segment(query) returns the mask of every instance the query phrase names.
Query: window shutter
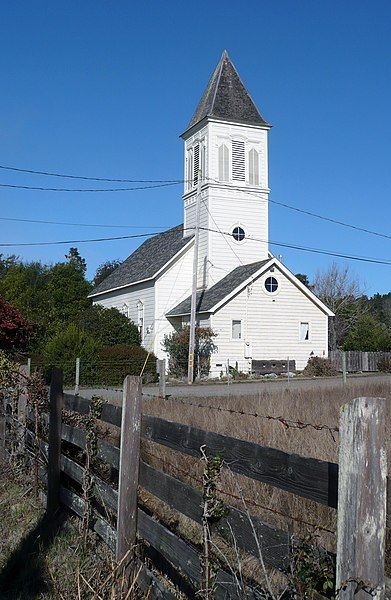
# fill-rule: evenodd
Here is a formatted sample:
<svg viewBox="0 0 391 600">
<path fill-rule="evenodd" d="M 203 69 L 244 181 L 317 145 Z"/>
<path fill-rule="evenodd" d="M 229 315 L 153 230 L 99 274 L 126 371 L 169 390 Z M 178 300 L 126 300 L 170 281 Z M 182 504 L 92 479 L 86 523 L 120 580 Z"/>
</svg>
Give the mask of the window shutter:
<svg viewBox="0 0 391 600">
<path fill-rule="evenodd" d="M 255 149 L 251 149 L 249 153 L 249 185 L 259 186 L 259 154 Z"/>
<path fill-rule="evenodd" d="M 198 181 L 199 165 L 199 157 L 200 151 L 199 144 L 198 144 L 194 146 L 194 178 L 193 176 L 194 181 L 194 185 L 197 185 Z"/>
<path fill-rule="evenodd" d="M 243 141 L 235 140 L 232 143 L 232 180 L 243 181 L 245 180 L 245 144 Z"/>
<path fill-rule="evenodd" d="M 229 153 L 228 148 L 225 144 L 221 144 L 218 150 L 218 159 L 219 181 L 229 181 Z"/>
<path fill-rule="evenodd" d="M 188 153 L 187 174 L 187 189 L 190 190 L 193 186 L 193 150 L 189 149 Z"/>
</svg>

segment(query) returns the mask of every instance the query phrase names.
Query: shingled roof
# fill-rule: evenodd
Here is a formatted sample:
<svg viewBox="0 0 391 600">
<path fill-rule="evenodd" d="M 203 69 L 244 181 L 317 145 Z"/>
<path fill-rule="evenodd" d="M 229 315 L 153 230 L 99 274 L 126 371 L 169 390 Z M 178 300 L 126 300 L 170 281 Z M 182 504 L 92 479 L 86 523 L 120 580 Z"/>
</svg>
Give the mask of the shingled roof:
<svg viewBox="0 0 391 600">
<path fill-rule="evenodd" d="M 198 123 L 206 117 L 211 117 L 217 119 L 244 124 L 270 126 L 263 118 L 241 80 L 226 51 L 224 51 L 220 60 L 213 74 L 190 122 L 186 131 Z"/>
<path fill-rule="evenodd" d="M 91 292 L 90 296 L 92 296 L 137 282 L 143 280 L 153 278 L 161 268 L 175 256 L 184 246 L 188 244 L 192 236 L 183 238 L 183 226 L 182 224 L 148 239 Z"/>
<path fill-rule="evenodd" d="M 197 298 L 196 313 L 202 313 L 211 312 L 215 305 L 225 298 L 238 287 L 258 271 L 261 267 L 270 262 L 270 257 L 268 259 L 254 263 L 239 266 L 212 287 L 197 293 Z M 191 296 L 190 296 L 168 312 L 165 316 L 172 317 L 190 314 L 191 302 Z"/>
</svg>

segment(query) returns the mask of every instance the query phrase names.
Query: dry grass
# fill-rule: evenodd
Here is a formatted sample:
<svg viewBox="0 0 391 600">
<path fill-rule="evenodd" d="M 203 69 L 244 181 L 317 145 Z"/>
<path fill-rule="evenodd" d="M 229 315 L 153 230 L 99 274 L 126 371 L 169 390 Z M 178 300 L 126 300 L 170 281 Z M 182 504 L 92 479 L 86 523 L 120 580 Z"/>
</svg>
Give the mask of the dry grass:
<svg viewBox="0 0 391 600">
<path fill-rule="evenodd" d="M 179 403 L 174 397 L 166 400 L 145 399 L 143 409 L 145 413 L 271 447 L 305 456 L 338 463 L 338 434 L 331 435 L 327 430 L 318 431 L 309 427 L 302 430 L 287 428 L 279 422 L 243 415 L 239 415 L 212 409 L 218 407 L 281 417 L 292 420 L 326 425 L 332 428 L 338 426 L 340 406 L 352 399 L 361 396 L 391 398 L 391 376 L 390 383 L 381 383 L 367 379 L 355 384 L 339 385 L 325 389 L 300 391 L 287 389 L 283 391 L 262 393 L 249 397 L 212 397 L 181 399 Z M 270 486 L 224 470 L 220 486 L 225 502 L 243 509 L 240 500 L 233 499 L 230 494 L 238 495 L 238 490 L 247 498 L 249 511 L 271 525 L 302 536 L 319 526 L 320 543 L 330 551 L 335 551 L 336 540 L 334 534 L 323 531 L 322 527 L 335 532 L 336 520 L 336 511 L 327 507 Z M 199 460 L 183 455 L 151 442 L 143 442 L 143 458 L 151 465 L 187 482 L 194 487 L 200 487 L 194 479 L 201 479 L 202 467 Z M 293 517 L 288 518 L 253 505 L 254 502 Z M 387 439 L 391 437 L 391 426 L 387 418 Z M 297 522 L 295 518 L 313 523 L 313 527 Z M 391 466 L 391 448 L 388 444 L 388 459 Z M 192 405 L 203 404 L 205 408 Z"/>
</svg>

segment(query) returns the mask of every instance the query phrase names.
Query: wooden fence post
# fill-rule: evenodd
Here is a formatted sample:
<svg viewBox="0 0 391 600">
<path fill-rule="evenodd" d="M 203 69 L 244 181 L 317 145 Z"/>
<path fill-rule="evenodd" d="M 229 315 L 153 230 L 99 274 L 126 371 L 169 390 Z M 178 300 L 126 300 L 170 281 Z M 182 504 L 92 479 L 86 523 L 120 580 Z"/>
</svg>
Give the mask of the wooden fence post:
<svg viewBox="0 0 391 600">
<path fill-rule="evenodd" d="M 385 442 L 386 403 L 384 399 L 374 398 L 358 398 L 341 407 L 338 499 L 336 587 L 339 600 L 368 600 L 368 592 L 378 600 L 383 599 L 385 589 L 384 566 L 384 558 L 386 523 L 386 498 L 387 464 Z"/>
<path fill-rule="evenodd" d="M 343 380 L 344 386 L 347 382 L 347 368 L 346 357 L 346 353 L 344 350 L 342 353 L 342 368 Z"/>
<path fill-rule="evenodd" d="M 22 365 L 19 369 L 18 400 L 17 398 L 17 425 L 16 429 L 17 439 L 17 444 L 18 452 L 23 453 L 25 449 L 25 435 L 26 425 L 27 403 L 27 398 L 26 379 L 29 375 L 28 367 L 26 365 Z"/>
<path fill-rule="evenodd" d="M 60 505 L 60 466 L 62 414 L 61 414 L 63 402 L 63 375 L 61 370 L 54 368 L 52 370 L 49 394 L 49 432 L 48 439 L 49 443 L 48 456 L 48 472 L 47 495 L 47 515 L 52 516 Z"/>
<path fill-rule="evenodd" d="M 123 566 L 127 577 L 130 572 L 130 564 L 132 557 L 132 550 L 135 546 L 137 526 L 137 493 L 139 470 L 141 417 L 141 404 L 142 392 L 141 377 L 127 376 L 124 381 L 123 394 L 120 451 L 118 500 L 116 558 L 119 563 L 128 552 L 129 557 Z"/>
<path fill-rule="evenodd" d="M 157 369 L 159 377 L 159 397 L 165 398 L 166 394 L 165 388 L 166 386 L 166 363 L 165 359 L 157 359 Z"/>
<path fill-rule="evenodd" d="M 0 406 L 0 458 L 5 458 L 6 454 L 6 423 L 7 413 L 6 409 L 7 403 L 7 399 L 5 394 Z"/>
<path fill-rule="evenodd" d="M 74 392 L 75 396 L 80 394 L 79 393 L 80 375 L 80 358 L 76 358 L 75 367 L 75 387 Z"/>
</svg>

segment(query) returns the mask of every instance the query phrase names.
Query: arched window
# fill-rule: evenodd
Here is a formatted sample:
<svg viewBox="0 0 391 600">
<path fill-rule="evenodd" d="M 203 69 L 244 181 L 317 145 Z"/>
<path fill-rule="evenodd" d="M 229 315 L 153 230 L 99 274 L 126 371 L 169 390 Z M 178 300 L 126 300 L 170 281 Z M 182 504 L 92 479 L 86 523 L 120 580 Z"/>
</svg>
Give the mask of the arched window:
<svg viewBox="0 0 391 600">
<path fill-rule="evenodd" d="M 140 299 L 137 304 L 137 324 L 140 336 L 141 342 L 143 341 L 144 337 L 144 305 L 143 303 Z"/>
<path fill-rule="evenodd" d="M 187 181 L 187 188 L 188 190 L 192 189 L 193 185 L 193 150 L 191 147 L 188 151 L 187 156 L 187 177 L 186 175 Z"/>
<path fill-rule="evenodd" d="M 124 303 L 119 311 L 127 317 L 129 318 L 129 305 L 126 303 Z"/>
<path fill-rule="evenodd" d="M 259 154 L 254 148 L 249 151 L 249 185 L 259 186 Z"/>
<path fill-rule="evenodd" d="M 225 144 L 221 144 L 218 149 L 218 165 L 219 181 L 229 181 L 229 152 L 228 148 Z"/>
</svg>

